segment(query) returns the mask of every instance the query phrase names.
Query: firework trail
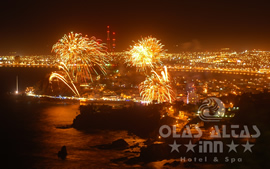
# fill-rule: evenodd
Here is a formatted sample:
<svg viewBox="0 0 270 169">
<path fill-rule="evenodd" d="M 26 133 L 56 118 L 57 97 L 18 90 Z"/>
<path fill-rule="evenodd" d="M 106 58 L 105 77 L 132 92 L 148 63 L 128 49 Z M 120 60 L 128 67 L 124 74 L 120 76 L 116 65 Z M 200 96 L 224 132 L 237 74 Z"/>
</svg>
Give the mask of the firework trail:
<svg viewBox="0 0 270 169">
<path fill-rule="evenodd" d="M 164 71 L 161 72 L 161 75 L 154 71 L 151 72 L 153 72 L 151 76 L 147 77 L 145 81 L 140 84 L 139 87 L 140 94 L 143 100 L 147 102 L 157 101 L 158 103 L 169 102 L 171 103 L 174 99 L 174 93 L 170 83 L 170 80 L 167 72 L 167 68 L 168 67 L 164 66 Z"/>
<path fill-rule="evenodd" d="M 61 62 L 59 66 L 59 69 L 62 69 L 65 74 L 68 78 L 69 79 L 65 78 L 65 76 L 58 73 L 53 72 L 50 76 L 49 78 L 49 82 L 52 83 L 52 81 L 55 77 L 56 78 L 62 81 L 65 85 L 69 87 L 73 93 L 79 97 L 80 97 L 80 94 L 77 89 L 72 79 L 69 74 L 67 66 L 62 62 Z M 71 85 L 68 84 L 71 83 Z"/>
</svg>

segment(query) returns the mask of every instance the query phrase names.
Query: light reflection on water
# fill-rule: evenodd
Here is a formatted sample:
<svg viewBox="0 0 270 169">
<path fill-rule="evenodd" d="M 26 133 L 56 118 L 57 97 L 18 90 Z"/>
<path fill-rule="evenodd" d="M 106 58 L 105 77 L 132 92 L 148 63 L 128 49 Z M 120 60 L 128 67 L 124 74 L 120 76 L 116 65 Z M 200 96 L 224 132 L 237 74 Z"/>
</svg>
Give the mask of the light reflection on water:
<svg viewBox="0 0 270 169">
<path fill-rule="evenodd" d="M 37 168 L 106 168 L 133 167 L 122 164 L 115 164 L 110 162 L 111 159 L 134 155 L 130 153 L 125 153 L 124 151 L 114 150 L 100 150 L 92 146 L 111 143 L 111 142 L 121 138 L 125 139 L 130 145 L 134 145 L 137 141 L 141 143 L 145 140 L 140 139 L 135 136 L 131 136 L 125 131 L 101 131 L 85 132 L 77 130 L 73 128 L 58 128 L 64 126 L 71 125 L 79 110 L 79 104 L 67 105 L 60 104 L 60 105 L 53 104 L 53 105 L 48 104 L 40 106 L 36 106 L 37 103 L 31 103 L 19 105 L 16 107 L 21 110 L 21 109 L 26 107 L 27 115 L 27 124 L 20 127 L 25 127 L 22 131 L 26 130 L 31 135 L 24 135 L 24 141 L 34 145 L 33 146 L 29 145 L 26 152 L 23 148 L 21 152 L 15 152 L 20 154 L 27 162 L 26 166 Z M 68 155 L 65 161 L 58 158 L 57 153 L 64 144 L 67 148 Z M 20 112 L 15 111 L 14 115 Z"/>
</svg>

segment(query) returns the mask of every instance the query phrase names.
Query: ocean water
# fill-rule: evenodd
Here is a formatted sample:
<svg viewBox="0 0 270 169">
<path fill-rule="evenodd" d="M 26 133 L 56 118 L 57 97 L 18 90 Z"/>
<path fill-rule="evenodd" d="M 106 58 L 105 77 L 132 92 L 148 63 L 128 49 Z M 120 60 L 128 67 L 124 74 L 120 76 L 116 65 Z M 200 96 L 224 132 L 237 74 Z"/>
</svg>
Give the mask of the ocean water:
<svg viewBox="0 0 270 169">
<path fill-rule="evenodd" d="M 79 131 L 73 128 L 63 128 L 61 127 L 70 125 L 78 112 L 79 104 L 70 104 L 60 103 L 56 104 L 52 103 L 34 103 L 30 101 L 24 102 L 13 100 L 9 100 L 1 116 L 3 128 L 8 146 L 8 162 L 7 167 L 10 168 L 106 168 L 133 167 L 122 164 L 117 164 L 110 162 L 111 159 L 136 156 L 137 154 L 125 152 L 125 150 L 100 150 L 93 146 L 110 143 L 121 138 L 125 139 L 131 146 L 138 142 L 142 143 L 144 140 L 137 138 L 139 137 L 128 135 L 127 131 L 111 131 L 99 130 L 88 132 Z M 57 153 L 64 144 L 67 148 L 68 155 L 65 160 L 58 158 Z"/>
<path fill-rule="evenodd" d="M 52 102 L 34 101 L 30 99 L 22 99 L 11 95 L 7 97 L 7 93 L 14 93 L 15 89 L 16 76 L 19 75 L 19 88 L 22 92 L 27 86 L 32 86 L 55 69 L 45 68 L 10 68 L 0 67 L 0 118 L 2 140 L 4 141 L 2 154 L 4 154 L 4 162 L 0 168 L 89 168 L 127 168 L 135 166 L 127 166 L 121 163 L 115 164 L 109 160 L 124 157 L 133 157 L 138 155 L 138 153 L 125 152 L 126 150 L 101 150 L 93 147 L 97 145 L 106 144 L 121 138 L 126 140 L 131 146 L 139 142 L 142 144 L 143 140 L 135 136 L 130 135 L 125 131 L 112 131 L 98 130 L 85 132 L 69 127 L 64 127 L 71 125 L 74 119 L 79 112 L 79 103 Z M 58 158 L 57 154 L 64 144 L 67 148 L 68 157 L 64 160 Z M 134 149 L 131 151 L 139 151 Z"/>
<path fill-rule="evenodd" d="M 16 88 L 16 76 L 18 76 L 19 82 L 19 91 L 23 91 L 27 88 L 25 87 L 33 86 L 38 82 L 42 80 L 49 74 L 53 71 L 57 70 L 57 68 L 48 68 L 44 67 L 40 68 L 35 67 L 0 67 L 0 94 L 13 93 L 15 92 Z"/>
</svg>

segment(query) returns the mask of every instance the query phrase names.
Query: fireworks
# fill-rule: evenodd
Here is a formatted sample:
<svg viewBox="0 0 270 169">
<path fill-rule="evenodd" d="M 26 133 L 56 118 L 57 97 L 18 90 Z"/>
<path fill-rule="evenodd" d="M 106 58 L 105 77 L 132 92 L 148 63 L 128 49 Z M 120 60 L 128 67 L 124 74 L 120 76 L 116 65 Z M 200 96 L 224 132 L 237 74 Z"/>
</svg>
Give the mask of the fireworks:
<svg viewBox="0 0 270 169">
<path fill-rule="evenodd" d="M 62 62 L 61 62 L 59 66 L 59 69 L 62 69 L 65 74 L 68 78 L 69 79 L 65 78 L 65 76 L 58 73 L 53 72 L 50 76 L 49 78 L 50 84 L 54 78 L 56 78 L 60 80 L 69 87 L 74 94 L 80 97 L 80 95 L 72 79 L 69 74 L 67 66 Z M 68 84 L 71 83 L 71 85 Z"/>
<path fill-rule="evenodd" d="M 104 44 L 94 37 L 88 38 L 87 36 L 83 37 L 82 34 L 72 32 L 67 35 L 64 35 L 62 39 L 60 39 L 57 43 L 52 46 L 52 52 L 55 52 L 60 61 L 64 63 L 67 67 L 68 71 L 72 72 L 71 76 L 75 82 L 82 82 L 82 81 L 86 82 L 87 79 L 92 79 L 91 73 L 94 72 L 98 74 L 97 70 L 94 68 L 96 67 L 104 74 L 106 74 L 106 70 L 105 65 L 107 62 L 105 46 Z"/>
<path fill-rule="evenodd" d="M 156 66 L 161 64 L 160 57 L 164 54 L 165 50 L 164 51 L 163 46 L 160 42 L 160 41 L 155 38 L 149 37 L 145 37 L 147 38 L 142 38 L 142 40 L 140 40 L 132 46 L 131 47 L 130 52 L 129 50 L 130 55 L 126 60 L 126 61 L 128 64 L 129 65 L 134 66 L 140 71 L 145 71 L 147 67 L 152 68 L 150 69 L 155 69 Z"/>
<path fill-rule="evenodd" d="M 139 72 L 144 70 L 147 76 L 148 68 L 150 68 L 152 73 L 150 77 L 149 75 L 144 82 L 140 83 L 139 88 L 140 94 L 143 100 L 147 102 L 157 101 L 158 103 L 167 102 L 171 103 L 174 99 L 174 93 L 172 89 L 167 71 L 166 65 L 160 75 L 155 71 L 157 67 L 162 64 L 161 59 L 162 55 L 164 55 L 165 51 L 162 44 L 156 38 L 150 37 L 146 37 L 134 44 L 129 51 L 130 55 L 126 58 L 126 62 L 127 62 L 129 66 L 135 66 Z"/>
<path fill-rule="evenodd" d="M 139 88 L 140 94 L 143 100 L 149 102 L 156 101 L 159 103 L 165 102 L 169 102 L 171 103 L 174 99 L 174 93 L 172 89 L 167 71 L 167 67 L 165 65 L 164 69 L 165 70 L 161 72 L 161 75 L 160 75 L 154 71 L 151 71 L 154 73 L 149 77 L 147 77 L 147 79 L 139 85 Z"/>
</svg>

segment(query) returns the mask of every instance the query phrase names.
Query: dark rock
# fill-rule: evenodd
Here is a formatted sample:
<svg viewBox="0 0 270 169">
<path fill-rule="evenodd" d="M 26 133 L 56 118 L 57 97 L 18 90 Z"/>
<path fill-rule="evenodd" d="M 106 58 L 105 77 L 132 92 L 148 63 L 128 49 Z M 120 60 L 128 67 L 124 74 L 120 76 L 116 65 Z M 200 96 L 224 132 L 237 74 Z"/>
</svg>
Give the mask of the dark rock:
<svg viewBox="0 0 270 169">
<path fill-rule="evenodd" d="M 165 159 L 169 159 L 173 158 L 171 151 L 171 148 L 166 144 L 151 144 L 153 145 L 149 145 L 146 147 L 142 147 L 141 150 L 140 155 L 141 156 L 128 159 L 125 163 L 130 165 L 142 163 L 148 163 L 154 161 L 156 161 Z"/>
<path fill-rule="evenodd" d="M 109 160 L 114 163 L 118 163 L 122 161 L 125 161 L 129 158 L 125 157 L 120 157 L 122 158 L 113 159 Z"/>
<path fill-rule="evenodd" d="M 100 149 L 113 149 L 122 150 L 128 148 L 129 148 L 129 144 L 123 139 L 119 139 L 115 141 L 114 140 L 111 144 L 97 145 L 99 146 L 95 146 Z"/>
<path fill-rule="evenodd" d="M 180 165 L 180 161 L 174 161 L 171 163 L 165 163 L 164 166 L 167 166 L 176 167 Z"/>
<path fill-rule="evenodd" d="M 156 133 L 160 123 L 160 115 L 159 111 L 162 107 L 158 105 L 143 106 L 139 105 L 134 105 L 128 108 L 112 109 L 112 107 L 103 105 L 104 106 L 90 105 L 85 106 L 80 106 L 80 113 L 73 121 L 72 127 L 82 130 L 93 129 L 98 129 L 121 130 L 126 130 L 130 133 L 132 133 L 142 138 L 147 138 L 152 136 L 155 131 Z"/>
<path fill-rule="evenodd" d="M 153 144 L 146 147 L 141 148 L 140 158 L 145 162 L 155 161 L 159 160 L 168 159 L 172 153 L 170 147 L 166 144 Z"/>
<path fill-rule="evenodd" d="M 195 167 L 194 163 L 189 162 L 185 162 L 184 165 L 185 168 L 194 168 Z"/>
<path fill-rule="evenodd" d="M 126 161 L 125 160 L 125 164 L 132 165 L 138 164 L 142 162 L 140 158 L 138 157 L 133 157 L 135 158 L 131 158 Z"/>
<path fill-rule="evenodd" d="M 119 139 L 115 141 L 113 141 L 111 146 L 113 147 L 111 148 L 123 148 L 124 149 L 129 147 L 129 144 L 123 139 Z"/>
<path fill-rule="evenodd" d="M 58 153 L 58 157 L 64 160 L 66 158 L 67 154 L 66 146 L 63 146 L 59 152 Z"/>
<path fill-rule="evenodd" d="M 137 143 L 132 146 L 130 146 L 131 149 L 137 147 L 139 147 L 139 143 Z"/>
<path fill-rule="evenodd" d="M 56 128 L 61 129 L 68 129 L 72 127 L 71 125 L 62 125 L 60 126 L 56 126 Z"/>
<path fill-rule="evenodd" d="M 143 143 L 148 146 L 149 145 L 153 144 L 155 141 L 154 139 L 150 138 L 149 138 Z"/>
</svg>

